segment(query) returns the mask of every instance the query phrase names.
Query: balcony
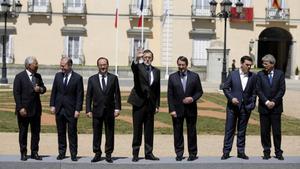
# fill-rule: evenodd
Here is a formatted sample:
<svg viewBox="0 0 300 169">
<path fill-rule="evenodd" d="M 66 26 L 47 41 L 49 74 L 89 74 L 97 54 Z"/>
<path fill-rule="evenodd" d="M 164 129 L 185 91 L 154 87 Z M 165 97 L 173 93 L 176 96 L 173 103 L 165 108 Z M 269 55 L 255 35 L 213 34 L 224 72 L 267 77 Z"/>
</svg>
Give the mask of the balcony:
<svg viewBox="0 0 300 169">
<path fill-rule="evenodd" d="M 129 13 L 130 19 L 136 18 L 140 16 L 141 14 L 141 12 L 139 8 L 139 5 L 135 4 L 130 4 L 129 7 Z M 143 13 L 144 18 L 150 19 L 154 16 L 153 15 L 152 5 L 144 5 L 142 13 Z"/>
<path fill-rule="evenodd" d="M 63 14 L 64 18 L 68 17 L 69 16 L 76 16 L 74 17 L 78 16 L 82 18 L 83 19 L 85 19 L 87 14 L 87 10 L 86 3 L 63 3 Z"/>
<path fill-rule="evenodd" d="M 33 1 L 29 1 L 27 4 L 27 9 L 29 17 L 34 16 L 34 15 L 37 16 L 47 16 L 47 18 L 51 18 L 50 17 L 52 13 L 52 9 L 51 2 L 47 1 L 46 1 L 42 4 L 38 4 L 37 2 Z"/>
<path fill-rule="evenodd" d="M 290 18 L 290 9 L 288 8 L 283 8 L 280 10 L 279 10 L 276 8 L 267 8 L 265 9 L 266 13 L 266 20 L 269 21 L 275 21 L 284 22 L 288 22 Z"/>
<path fill-rule="evenodd" d="M 193 20 L 198 19 L 214 19 L 211 17 L 210 6 L 205 6 L 197 4 L 195 5 L 194 3 L 191 7 L 191 16 Z"/>
</svg>

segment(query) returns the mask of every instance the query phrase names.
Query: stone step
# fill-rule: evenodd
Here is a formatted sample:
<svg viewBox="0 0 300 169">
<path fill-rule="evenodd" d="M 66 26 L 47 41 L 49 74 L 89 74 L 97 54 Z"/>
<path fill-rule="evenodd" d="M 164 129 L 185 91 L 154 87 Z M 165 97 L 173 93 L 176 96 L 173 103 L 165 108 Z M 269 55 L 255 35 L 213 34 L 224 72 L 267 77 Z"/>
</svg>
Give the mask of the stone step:
<svg viewBox="0 0 300 169">
<path fill-rule="evenodd" d="M 286 156 L 284 161 L 280 161 L 274 158 L 268 160 L 264 160 L 260 157 L 252 157 L 248 160 L 244 160 L 233 157 L 226 160 L 220 160 L 220 157 L 200 157 L 196 160 L 191 162 L 186 160 L 187 158 L 180 162 L 176 161 L 174 157 L 166 157 L 160 158 L 160 161 L 154 161 L 146 160 L 142 158 L 137 162 L 132 162 L 131 158 L 125 157 L 113 157 L 114 162 L 111 164 L 107 163 L 104 159 L 104 157 L 102 161 L 95 163 L 91 163 L 90 161 L 93 157 L 79 157 L 79 161 L 73 163 L 69 157 L 63 160 L 59 161 L 53 156 L 43 156 L 43 161 L 38 161 L 30 159 L 24 162 L 20 161 L 20 157 L 15 155 L 0 155 L 0 169 L 65 169 L 83 169 L 81 168 L 90 169 L 97 169 L 101 168 L 108 169 L 114 169 L 118 168 L 127 169 L 135 168 L 162 169 L 180 169 L 184 168 L 195 169 L 216 169 L 220 168 L 225 169 L 264 169 L 268 168 L 277 169 L 300 169 L 300 156 Z"/>
</svg>

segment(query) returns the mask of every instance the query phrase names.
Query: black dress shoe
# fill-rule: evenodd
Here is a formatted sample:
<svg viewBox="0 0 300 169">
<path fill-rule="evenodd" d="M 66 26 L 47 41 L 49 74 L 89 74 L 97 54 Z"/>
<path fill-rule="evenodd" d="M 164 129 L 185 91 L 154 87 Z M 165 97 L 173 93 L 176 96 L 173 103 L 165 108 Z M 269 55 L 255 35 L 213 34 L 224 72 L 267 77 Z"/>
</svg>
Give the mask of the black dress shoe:
<svg viewBox="0 0 300 169">
<path fill-rule="evenodd" d="M 32 155 L 31 153 L 31 158 L 37 160 L 42 160 L 42 157 L 37 154 L 39 153 L 33 153 Z"/>
<path fill-rule="evenodd" d="M 279 160 L 284 160 L 284 157 L 281 155 L 276 155 L 275 158 L 277 158 Z"/>
<path fill-rule="evenodd" d="M 157 161 L 159 160 L 159 158 L 154 156 L 153 154 L 149 154 L 151 155 L 146 155 L 145 158 L 146 160 L 150 160 Z"/>
<path fill-rule="evenodd" d="M 244 153 L 238 153 L 237 157 L 243 159 L 248 160 L 250 158 Z"/>
<path fill-rule="evenodd" d="M 26 153 L 21 153 L 21 157 L 20 160 L 23 161 L 27 161 L 27 157 Z"/>
<path fill-rule="evenodd" d="M 91 161 L 92 162 L 96 162 L 101 161 L 101 153 L 96 153 L 94 157 Z"/>
<path fill-rule="evenodd" d="M 59 160 L 64 160 L 62 159 L 66 158 L 64 154 L 59 154 L 56 159 Z"/>
<path fill-rule="evenodd" d="M 132 161 L 133 162 L 138 162 L 139 160 L 138 156 L 133 156 Z"/>
<path fill-rule="evenodd" d="M 76 155 L 71 155 L 71 160 L 74 161 L 78 161 L 78 159 Z"/>
<path fill-rule="evenodd" d="M 192 155 L 188 157 L 187 161 L 193 161 L 197 159 L 197 156 Z"/>
<path fill-rule="evenodd" d="M 267 160 L 271 158 L 270 154 L 268 153 L 264 153 L 263 160 Z"/>
<path fill-rule="evenodd" d="M 113 161 L 111 155 L 112 154 L 106 154 L 106 156 L 105 160 L 109 163 L 113 163 Z"/>
<path fill-rule="evenodd" d="M 223 153 L 222 158 L 221 156 L 221 160 L 225 160 L 229 158 L 230 158 L 229 153 Z"/>
<path fill-rule="evenodd" d="M 175 160 L 176 158 L 176 161 L 182 161 L 183 159 L 183 157 L 181 156 L 176 156 Z"/>
</svg>

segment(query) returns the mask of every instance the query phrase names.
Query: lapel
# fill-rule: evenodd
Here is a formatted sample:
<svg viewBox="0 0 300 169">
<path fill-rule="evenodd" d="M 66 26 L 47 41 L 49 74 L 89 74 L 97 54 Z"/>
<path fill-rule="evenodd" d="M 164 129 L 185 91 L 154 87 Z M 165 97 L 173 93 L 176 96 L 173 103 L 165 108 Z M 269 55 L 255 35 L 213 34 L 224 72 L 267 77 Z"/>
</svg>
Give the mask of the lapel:
<svg viewBox="0 0 300 169">
<path fill-rule="evenodd" d="M 183 86 L 181 82 L 180 73 L 178 70 L 175 75 L 175 82 L 178 82 L 180 86 L 180 89 L 179 89 L 184 97 L 185 93 L 183 89 Z M 186 86 L 187 88 L 187 85 Z"/>
<path fill-rule="evenodd" d="M 30 79 L 25 69 L 24 74 L 25 78 L 27 82 L 26 82 L 30 87 L 31 85 L 32 90 L 33 88 L 32 81 Z M 36 78 L 36 80 L 37 80 L 37 79 Z"/>
<path fill-rule="evenodd" d="M 150 84 L 148 76 L 148 71 L 146 70 L 146 66 L 143 62 L 141 65 L 143 65 L 141 67 L 142 71 L 141 72 L 146 81 L 148 85 Z"/>
<path fill-rule="evenodd" d="M 112 85 L 111 86 L 112 82 L 112 75 L 109 73 L 107 73 L 107 81 L 105 93 L 109 93 L 108 92 L 110 89 Z"/>
<path fill-rule="evenodd" d="M 100 82 L 101 84 L 101 80 L 99 76 L 99 73 L 97 74 L 96 75 L 95 81 L 96 79 L 95 83 L 96 83 L 95 89 L 99 91 L 99 93 L 102 93 L 103 92 L 101 86 Z"/>
<path fill-rule="evenodd" d="M 186 79 L 187 77 L 186 86 L 186 90 L 185 92 L 186 94 L 189 88 L 188 85 L 189 87 L 192 80 L 191 77 L 192 79 L 191 74 L 191 73 L 188 69 L 187 72 L 186 77 L 187 75 Z M 183 85 L 182 88 L 183 89 Z M 185 90 L 183 90 L 183 91 L 184 91 Z"/>
<path fill-rule="evenodd" d="M 249 72 L 248 75 L 248 80 L 244 91 L 247 91 L 250 85 L 251 82 L 252 84 L 252 79 L 253 75 L 252 77 L 252 72 Z"/>
<path fill-rule="evenodd" d="M 236 69 L 235 74 L 237 81 L 238 86 L 239 84 L 240 91 L 243 91 L 242 82 L 240 77 L 240 73 L 238 69 L 237 71 Z M 245 88 L 246 90 L 246 87 Z"/>
<path fill-rule="evenodd" d="M 267 84 L 271 87 L 272 87 L 272 86 L 269 81 L 268 72 L 264 71 L 264 77 Z M 275 73 L 275 69 L 273 72 L 272 82 L 273 81 L 274 82 Z"/>
</svg>

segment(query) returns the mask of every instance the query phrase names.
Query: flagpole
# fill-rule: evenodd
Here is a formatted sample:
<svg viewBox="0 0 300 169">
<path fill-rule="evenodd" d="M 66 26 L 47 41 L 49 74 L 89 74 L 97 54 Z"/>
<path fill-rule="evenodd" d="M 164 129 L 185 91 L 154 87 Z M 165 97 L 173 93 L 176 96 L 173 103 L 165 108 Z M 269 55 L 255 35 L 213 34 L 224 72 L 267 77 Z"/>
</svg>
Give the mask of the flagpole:
<svg viewBox="0 0 300 169">
<path fill-rule="evenodd" d="M 116 27 L 115 36 L 116 39 L 115 40 L 116 45 L 115 46 L 115 75 L 118 76 L 118 52 L 119 40 L 118 35 L 119 37 L 118 33 L 119 35 L 119 25 L 118 27 L 119 21 L 119 0 L 117 0 L 116 3 L 115 23 L 115 29 Z"/>
<path fill-rule="evenodd" d="M 119 42 L 118 38 L 119 40 L 118 36 L 119 32 L 119 28 L 117 26 L 116 31 L 116 43 L 115 47 L 116 45 L 115 52 L 115 75 L 118 76 L 118 50 L 119 46 L 118 48 L 119 44 Z"/>
<path fill-rule="evenodd" d="M 142 13 L 142 17 L 141 15 L 142 19 L 142 24 L 141 37 L 141 46 L 144 51 L 144 18 L 143 11 L 141 11 Z"/>
<path fill-rule="evenodd" d="M 170 27 L 169 19 L 170 15 L 169 14 L 169 7 L 170 1 L 168 0 L 166 12 L 167 12 L 167 17 L 166 22 L 167 22 L 166 26 L 167 30 L 167 36 L 166 34 L 167 38 L 166 36 L 167 40 L 167 42 L 166 49 L 167 47 L 166 56 L 167 60 L 166 67 L 165 79 L 168 79 L 169 77 L 169 25 Z"/>
</svg>

